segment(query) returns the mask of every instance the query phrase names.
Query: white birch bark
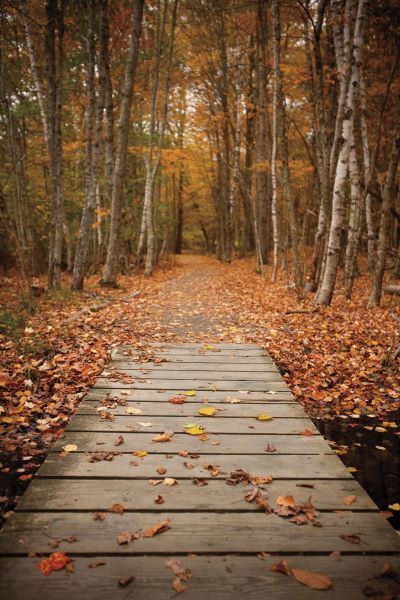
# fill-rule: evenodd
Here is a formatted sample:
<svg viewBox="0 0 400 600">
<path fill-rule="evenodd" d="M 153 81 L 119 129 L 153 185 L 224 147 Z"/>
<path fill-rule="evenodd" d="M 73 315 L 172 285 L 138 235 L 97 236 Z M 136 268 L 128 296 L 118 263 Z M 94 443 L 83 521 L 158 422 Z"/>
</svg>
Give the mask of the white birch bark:
<svg viewBox="0 0 400 600">
<path fill-rule="evenodd" d="M 359 83 L 360 66 L 362 61 L 362 53 L 366 0 L 359 0 L 355 28 L 353 44 L 351 77 L 347 95 L 345 112 L 342 125 L 341 140 L 342 145 L 339 154 L 336 170 L 332 203 L 332 215 L 324 273 L 316 301 L 316 303 L 329 305 L 331 303 L 337 275 L 341 245 L 342 232 L 344 221 L 345 195 L 345 183 L 347 178 L 352 129 L 354 118 L 355 98 Z"/>
<path fill-rule="evenodd" d="M 349 221 L 348 230 L 348 237 L 345 255 L 345 295 L 347 299 L 351 298 L 355 274 L 361 223 L 361 207 L 362 197 L 360 181 L 354 132 L 352 131 L 351 135 L 349 161 L 349 172 L 351 188 L 350 194 L 351 200 Z"/>
</svg>

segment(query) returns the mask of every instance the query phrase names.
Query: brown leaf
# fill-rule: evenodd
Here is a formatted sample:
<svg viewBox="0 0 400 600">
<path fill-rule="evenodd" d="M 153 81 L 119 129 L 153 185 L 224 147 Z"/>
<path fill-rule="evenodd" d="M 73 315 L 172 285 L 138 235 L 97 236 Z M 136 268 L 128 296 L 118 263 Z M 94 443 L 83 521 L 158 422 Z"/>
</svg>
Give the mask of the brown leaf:
<svg viewBox="0 0 400 600">
<path fill-rule="evenodd" d="M 161 466 L 156 469 L 156 470 L 158 474 L 163 475 L 166 473 L 167 473 L 167 468 L 165 466 Z"/>
<path fill-rule="evenodd" d="M 292 495 L 289 495 L 285 496 L 279 496 L 276 500 L 276 504 L 280 506 L 288 507 L 293 508 L 296 506 L 295 501 Z"/>
<path fill-rule="evenodd" d="M 300 432 L 299 436 L 300 435 L 305 436 L 312 436 L 315 434 L 312 431 L 306 428 L 304 431 Z"/>
<path fill-rule="evenodd" d="M 119 579 L 118 582 L 119 586 L 124 587 L 128 586 L 129 584 L 135 580 L 135 578 L 134 576 L 130 576 L 128 577 Z"/>
<path fill-rule="evenodd" d="M 161 533 L 169 529 L 170 529 L 170 523 L 171 523 L 170 519 L 166 519 L 166 520 L 159 523 L 144 530 L 143 537 L 144 537 L 148 538 Z"/>
<path fill-rule="evenodd" d="M 269 453 L 275 452 L 277 451 L 276 447 L 272 444 L 268 443 L 266 448 L 265 451 Z"/>
<path fill-rule="evenodd" d="M 307 571 L 297 568 L 291 568 L 291 574 L 298 582 L 307 587 L 311 589 L 318 590 L 329 590 L 332 586 L 332 582 L 330 577 L 318 573 Z"/>
<path fill-rule="evenodd" d="M 97 451 L 95 452 L 90 452 L 89 455 L 89 462 L 108 461 L 112 461 L 114 457 L 115 453 L 113 452 Z"/>
<path fill-rule="evenodd" d="M 357 534 L 353 533 L 355 534 L 341 534 L 340 537 L 344 540 L 349 542 L 353 544 L 360 544 L 361 542 L 361 537 Z"/>
<path fill-rule="evenodd" d="M 357 498 L 357 496 L 353 495 L 348 495 L 343 499 L 343 503 L 347 506 L 349 506 L 355 502 Z"/>
<path fill-rule="evenodd" d="M 103 521 L 106 517 L 106 513 L 100 512 L 94 512 L 93 515 L 93 519 L 96 521 Z"/>
<path fill-rule="evenodd" d="M 113 504 L 109 510 L 109 512 L 121 514 L 125 513 L 124 512 L 124 506 L 120 504 L 116 503 L 114 504 Z"/>
<path fill-rule="evenodd" d="M 125 531 L 120 533 L 117 535 L 117 543 L 120 545 L 125 545 L 129 544 L 132 540 L 132 535 L 129 531 Z"/>
<path fill-rule="evenodd" d="M 271 572 L 278 572 L 286 575 L 290 575 L 290 571 L 287 560 L 283 560 L 273 565 L 272 565 L 270 569 Z"/>
<path fill-rule="evenodd" d="M 124 439 L 122 435 L 119 435 L 116 439 L 114 443 L 115 446 L 118 446 L 124 443 Z"/>
<path fill-rule="evenodd" d="M 165 498 L 161 495 L 156 495 L 154 499 L 154 502 L 159 505 L 165 503 Z"/>
<path fill-rule="evenodd" d="M 208 482 L 203 478 L 195 478 L 191 481 L 198 487 L 200 487 L 208 485 Z"/>
<path fill-rule="evenodd" d="M 105 561 L 99 561 L 91 563 L 88 564 L 88 568 L 92 569 L 97 568 L 101 566 L 103 566 L 107 564 Z"/>
<path fill-rule="evenodd" d="M 162 434 L 157 435 L 151 439 L 153 440 L 151 441 L 158 442 L 166 442 L 170 441 L 170 440 L 174 434 L 175 433 L 171 431 L 167 431 Z"/>
</svg>

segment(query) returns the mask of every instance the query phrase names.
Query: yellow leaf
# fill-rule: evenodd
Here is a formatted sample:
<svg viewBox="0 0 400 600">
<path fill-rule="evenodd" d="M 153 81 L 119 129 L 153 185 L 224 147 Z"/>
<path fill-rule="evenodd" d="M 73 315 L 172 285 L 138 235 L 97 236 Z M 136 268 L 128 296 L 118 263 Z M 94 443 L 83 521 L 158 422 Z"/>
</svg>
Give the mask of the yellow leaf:
<svg viewBox="0 0 400 600">
<path fill-rule="evenodd" d="M 400 511 L 400 503 L 394 503 L 396 504 L 389 505 L 389 507 L 388 508 L 395 511 Z"/>
<path fill-rule="evenodd" d="M 273 417 L 269 415 L 265 414 L 261 414 L 256 417 L 258 421 L 268 421 L 272 419 Z"/>
<path fill-rule="evenodd" d="M 135 456 L 140 457 L 144 457 L 148 455 L 149 454 L 145 451 L 134 451 L 132 454 Z"/>
<path fill-rule="evenodd" d="M 208 407 L 206 408 L 200 408 L 198 411 L 200 415 L 207 416 L 213 416 L 217 411 L 217 409 L 213 407 Z"/>
<path fill-rule="evenodd" d="M 377 426 L 375 429 L 375 431 L 382 433 L 386 432 L 387 430 L 387 429 L 383 427 Z"/>
<path fill-rule="evenodd" d="M 2 422 L 10 424 L 13 423 L 13 419 L 10 417 L 4 416 L 6 417 L 2 417 Z"/>
<path fill-rule="evenodd" d="M 184 392 L 184 395 L 187 396 L 196 396 L 196 392 L 195 390 L 192 390 Z"/>
<path fill-rule="evenodd" d="M 347 470 L 351 473 L 357 472 L 357 469 L 355 467 L 349 466 L 351 467 L 347 467 Z"/>
<path fill-rule="evenodd" d="M 198 425 L 194 424 L 185 429 L 186 433 L 190 434 L 191 435 L 200 435 L 204 433 L 204 428 L 202 425 Z"/>
<path fill-rule="evenodd" d="M 63 447 L 64 452 L 73 452 L 77 451 L 78 448 L 77 445 L 73 444 L 67 444 L 67 445 Z"/>
</svg>

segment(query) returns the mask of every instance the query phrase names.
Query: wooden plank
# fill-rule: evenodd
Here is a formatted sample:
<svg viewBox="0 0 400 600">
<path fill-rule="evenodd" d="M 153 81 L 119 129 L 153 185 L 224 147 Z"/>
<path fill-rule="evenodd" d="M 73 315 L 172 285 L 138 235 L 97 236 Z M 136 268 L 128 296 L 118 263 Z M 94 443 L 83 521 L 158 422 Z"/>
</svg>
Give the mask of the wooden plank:
<svg viewBox="0 0 400 600">
<path fill-rule="evenodd" d="M 381 515 L 373 512 L 357 513 L 347 511 L 342 513 L 320 513 L 321 527 L 299 526 L 274 514 L 267 515 L 262 512 L 237 513 L 233 522 L 231 514 L 191 512 L 163 513 L 160 520 L 160 515 L 152 513 L 108 513 L 104 521 L 94 521 L 92 513 L 74 512 L 26 513 L 18 512 L 8 521 L 0 538 L 0 554 L 13 553 L 26 556 L 29 552 L 49 553 L 49 538 L 61 539 L 73 536 L 78 539 L 72 544 L 60 542 L 60 550 L 67 550 L 70 555 L 85 553 L 112 553 L 116 555 L 140 555 L 148 553 L 192 553 L 234 552 L 249 553 L 268 552 L 286 553 L 299 552 L 328 553 L 334 551 L 357 553 L 400 552 L 400 540 L 391 527 Z M 169 518 L 172 527 L 160 535 L 134 540 L 129 545 L 120 545 L 117 541 L 118 532 L 143 530 Z M 341 535 L 354 535 L 355 532 L 363 541 L 358 545 L 343 539 Z"/>
<path fill-rule="evenodd" d="M 190 380 L 223 381 L 228 380 L 229 382 L 236 375 L 236 379 L 254 381 L 280 381 L 282 380 L 278 370 L 271 371 L 257 372 L 239 370 L 235 370 L 235 375 L 232 372 L 223 370 L 194 370 L 188 371 L 155 369 L 149 370 L 144 369 L 136 370 L 125 368 L 118 368 L 117 372 L 111 374 L 107 377 L 110 381 L 121 373 L 128 375 L 136 379 L 165 380 Z"/>
<path fill-rule="evenodd" d="M 298 435 L 306 429 L 318 435 L 318 431 L 310 420 L 305 418 L 274 418 L 269 421 L 259 421 L 255 417 L 237 418 L 228 417 L 222 418 L 217 416 L 205 417 L 198 414 L 188 421 L 186 416 L 168 416 L 152 417 L 151 421 L 144 420 L 142 415 L 134 416 L 126 414 L 121 416 L 115 416 L 113 420 L 103 419 L 98 415 L 75 415 L 64 431 L 93 431 L 120 432 L 157 433 L 167 431 L 174 431 L 178 433 L 185 433 L 185 427 L 190 421 L 202 426 L 208 434 L 227 434 L 231 433 L 237 435 L 253 433 L 251 434 L 273 435 L 277 434 Z"/>
<path fill-rule="evenodd" d="M 167 356 L 164 354 L 158 356 L 167 361 L 159 364 L 164 365 L 171 364 L 192 362 L 194 361 L 198 364 L 221 364 L 256 365 L 270 366 L 276 364 L 266 355 L 254 356 L 235 356 L 218 353 L 195 354 L 193 353 L 189 354 L 175 353 Z M 134 353 L 130 355 L 116 352 L 113 356 L 113 362 L 118 368 L 119 362 L 135 361 L 135 357 L 137 357 L 137 365 L 150 365 L 152 361 L 140 361 L 139 355 Z"/>
<path fill-rule="evenodd" d="M 226 478 L 230 472 L 239 468 L 261 476 L 271 475 L 275 478 L 286 479 L 301 479 L 305 478 L 315 480 L 352 479 L 350 474 L 336 455 L 299 455 L 295 457 L 291 455 L 225 455 L 211 454 L 215 447 L 207 448 L 210 453 L 204 452 L 197 459 L 175 455 L 150 454 L 142 459 L 135 457 L 130 454 L 122 454 L 117 456 L 111 461 L 89 462 L 87 454 L 78 452 L 62 457 L 57 453 L 51 452 L 37 473 L 36 478 L 45 477 L 69 477 L 74 478 L 81 477 L 137 479 L 144 478 L 158 478 L 156 468 L 161 465 L 167 466 L 169 476 L 175 478 L 209 477 L 209 471 L 202 465 L 207 464 L 217 465 L 221 473 L 218 478 Z M 190 471 L 184 466 L 184 462 L 190 462 L 195 466 Z"/>
<path fill-rule="evenodd" d="M 218 402 L 218 406 L 221 410 L 218 414 L 218 418 L 241 417 L 255 417 L 263 411 L 275 418 L 284 418 L 288 419 L 305 417 L 305 412 L 299 403 L 287 403 L 263 402 L 262 405 L 253 403 L 230 404 L 226 403 L 222 406 Z M 127 402 L 127 406 L 116 405 L 115 408 L 107 408 L 113 415 L 126 415 L 126 408 L 137 408 L 141 410 L 140 418 L 147 416 L 160 416 L 173 414 L 183 416 L 198 417 L 198 409 L 207 406 L 197 400 L 192 401 L 191 402 L 189 397 L 183 405 L 172 405 L 167 401 L 160 402 L 154 401 Z M 85 399 L 80 404 L 76 414 L 99 415 L 98 408 L 105 408 L 103 404 Z"/>
<path fill-rule="evenodd" d="M 177 380 L 158 379 L 151 381 L 139 381 L 135 380 L 133 383 L 111 382 L 109 378 L 99 377 L 94 387 L 96 389 L 103 388 L 112 390 L 117 389 L 138 389 L 159 390 L 157 389 L 183 391 L 188 390 L 211 391 L 215 389 L 220 391 L 237 392 L 241 390 L 250 391 L 260 391 L 264 392 L 273 391 L 287 391 L 287 387 L 285 381 L 265 381 L 239 380 L 231 380 L 227 381 L 194 379 L 181 381 Z"/>
<path fill-rule="evenodd" d="M 112 367 L 118 371 L 132 371 L 145 372 L 149 371 L 166 372 L 178 370 L 181 372 L 194 370 L 203 372 L 208 371 L 233 373 L 240 372 L 262 373 L 267 372 L 274 372 L 279 373 L 279 371 L 273 363 L 238 363 L 229 361 L 212 363 L 208 362 L 199 362 L 195 359 L 184 361 L 171 361 L 160 363 L 148 362 L 142 363 L 126 360 L 122 360 L 117 363 L 112 363 Z"/>
<path fill-rule="evenodd" d="M 158 443 L 151 440 L 157 434 L 145 432 L 129 432 L 123 434 L 124 444 L 118 447 L 118 451 L 129 452 L 140 450 L 158 454 L 175 453 L 185 450 L 192 452 L 215 454 L 266 454 L 266 448 L 268 444 L 272 444 L 278 453 L 291 454 L 317 454 L 334 453 L 321 436 L 308 437 L 304 436 L 272 434 L 264 435 L 240 434 L 242 435 L 226 434 L 210 435 L 206 441 L 200 440 L 197 436 L 193 436 L 183 433 L 176 433 L 168 443 Z M 54 452 L 60 451 L 65 444 L 76 444 L 80 452 L 95 451 L 116 451 L 115 443 L 118 433 L 102 432 L 77 432 L 67 430 L 50 450 Z"/>
<path fill-rule="evenodd" d="M 200 401 L 207 400 L 211 403 L 224 403 L 228 396 L 233 396 L 242 403 L 244 402 L 248 403 L 252 402 L 256 403 L 263 402 L 290 402 L 298 404 L 294 397 L 288 389 L 284 390 L 272 390 L 268 392 L 251 392 L 245 393 L 238 392 L 234 393 L 223 391 L 215 391 L 211 390 L 201 391 L 197 391 L 196 396 L 186 398 L 187 403 L 193 402 L 196 403 Z M 177 395 L 182 394 L 182 390 L 139 390 L 96 388 L 92 388 L 85 397 L 85 401 L 96 401 L 110 396 L 129 400 L 153 402 L 166 401 Z"/>
<path fill-rule="evenodd" d="M 126 511 L 147 510 L 151 508 L 156 511 L 174 510 L 187 511 L 240 511 L 245 512 L 257 510 L 256 506 L 245 501 L 243 496 L 254 487 L 241 485 L 229 486 L 224 481 L 207 476 L 208 485 L 197 487 L 192 479 L 185 480 L 180 479 L 177 485 L 170 487 L 162 485 L 152 486 L 148 480 L 122 480 L 117 483 L 111 480 L 69 479 L 38 479 L 34 485 L 29 486 L 17 507 L 17 511 L 88 511 L 107 511 L 114 503 L 121 503 Z M 274 506 L 277 497 L 281 495 L 292 495 L 298 503 L 308 500 L 311 496 L 312 503 L 318 510 L 347 510 L 342 499 L 353 494 L 357 498 L 348 510 L 356 511 L 377 510 L 375 505 L 366 493 L 355 480 L 339 480 L 327 481 L 301 480 L 295 481 L 278 479 L 267 485 L 263 486 L 266 491 L 270 505 Z M 161 494 L 166 502 L 160 505 L 154 503 L 155 494 Z M 154 478 L 163 479 L 154 469 Z M 299 487 L 299 483 L 315 487 L 311 488 Z M 167 461 L 163 461 L 164 466 L 169 466 Z M 171 475 L 168 470 L 164 477 Z"/>
<path fill-rule="evenodd" d="M 254 556 L 194 556 L 174 557 L 192 572 L 192 577 L 187 583 L 187 590 L 184 594 L 185 600 L 202 600 L 206 597 L 212 600 L 263 600 L 267 598 L 275 600 L 307 600 L 319 596 L 317 592 L 303 586 L 293 578 L 271 571 L 272 566 L 286 557 L 291 568 L 295 567 L 329 576 L 332 581 L 332 590 L 323 592 L 322 597 L 331 600 L 366 600 L 364 590 L 368 588 L 376 591 L 380 598 L 395 598 L 400 586 L 390 577 L 373 578 L 381 572 L 385 562 L 389 562 L 394 571 L 400 571 L 400 558 L 391 556 L 346 556 L 340 560 L 327 556 L 273 556 L 261 560 Z M 137 600 L 170 600 L 176 596 L 172 588 L 173 575 L 164 562 L 174 556 L 118 557 L 106 556 L 78 557 L 74 562 L 75 574 L 67 578 L 64 572 L 55 572 L 49 577 L 43 577 L 37 568 L 41 557 L 7 559 L 0 559 L 0 598 L 18 600 L 36 600 L 40 597 L 61 600 L 76 598 L 80 600 L 93 600 L 94 594 L 97 600 L 111 600 L 133 598 Z M 118 581 L 131 575 L 136 578 L 127 588 L 118 586 Z M 99 568 L 88 568 L 92 563 L 103 563 Z"/>
</svg>

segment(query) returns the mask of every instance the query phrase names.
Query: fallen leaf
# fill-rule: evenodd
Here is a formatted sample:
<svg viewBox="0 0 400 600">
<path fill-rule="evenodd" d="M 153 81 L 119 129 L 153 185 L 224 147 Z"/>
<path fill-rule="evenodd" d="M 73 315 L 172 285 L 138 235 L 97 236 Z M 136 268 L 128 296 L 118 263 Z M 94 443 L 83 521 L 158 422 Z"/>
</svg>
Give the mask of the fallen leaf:
<svg viewBox="0 0 400 600">
<path fill-rule="evenodd" d="M 168 400 L 168 402 L 173 404 L 180 405 L 184 403 L 185 403 L 185 399 L 183 397 L 177 396 L 178 397 L 174 397 Z"/>
<path fill-rule="evenodd" d="M 305 436 L 312 436 L 315 434 L 312 431 L 306 428 L 304 431 L 300 432 L 299 436 L 300 435 Z"/>
<path fill-rule="evenodd" d="M 194 435 L 202 435 L 204 432 L 204 426 L 202 425 L 191 424 L 186 426 L 185 427 L 185 431 L 187 434 Z"/>
<path fill-rule="evenodd" d="M 232 404 L 240 403 L 242 401 L 239 399 L 235 398 L 231 396 L 227 396 L 224 401 L 224 402 Z"/>
<path fill-rule="evenodd" d="M 0 387 L 6 387 L 11 383 L 11 379 L 9 375 L 8 374 L 4 372 L 0 372 Z"/>
<path fill-rule="evenodd" d="M 198 487 L 200 487 L 208 485 L 208 483 L 205 479 L 201 478 L 195 478 L 191 481 Z"/>
<path fill-rule="evenodd" d="M 166 473 L 167 473 L 167 468 L 165 466 L 161 466 L 156 469 L 156 470 L 158 474 L 163 475 Z"/>
<path fill-rule="evenodd" d="M 349 542 L 353 544 L 359 544 L 361 543 L 361 539 L 359 535 L 357 534 L 341 534 L 340 537 L 344 540 Z"/>
<path fill-rule="evenodd" d="M 161 495 L 156 495 L 154 499 L 154 502 L 159 505 L 163 504 L 165 501 L 164 497 Z"/>
<path fill-rule="evenodd" d="M 106 513 L 100 512 L 94 512 L 93 515 L 93 519 L 96 521 L 103 521 L 106 517 Z"/>
<path fill-rule="evenodd" d="M 135 580 L 135 578 L 134 576 L 130 576 L 128 577 L 119 579 L 118 582 L 119 586 L 124 587 L 128 586 L 131 583 Z"/>
<path fill-rule="evenodd" d="M 174 434 L 175 433 L 171 431 L 167 431 L 162 434 L 157 435 L 151 439 L 153 440 L 151 441 L 158 442 L 166 442 L 170 441 L 170 440 Z"/>
<path fill-rule="evenodd" d="M 67 453 L 72 452 L 74 452 L 78 450 L 78 446 L 74 444 L 68 444 L 65 446 L 63 446 L 63 451 Z"/>
<path fill-rule="evenodd" d="M 114 446 L 118 446 L 123 444 L 124 443 L 124 439 L 122 435 L 119 435 L 114 442 Z"/>
<path fill-rule="evenodd" d="M 257 420 L 262 421 L 269 421 L 273 419 L 273 417 L 269 415 L 265 414 L 261 414 L 256 416 Z"/>
<path fill-rule="evenodd" d="M 165 478 L 162 483 L 167 486 L 170 487 L 178 484 L 178 481 L 176 479 L 172 478 Z"/>
<path fill-rule="evenodd" d="M 138 415 L 142 413 L 142 412 L 140 409 L 132 407 L 126 407 L 125 411 L 126 411 L 127 414 L 134 415 Z"/>
<path fill-rule="evenodd" d="M 272 444 L 268 443 L 266 448 L 265 451 L 269 453 L 275 452 L 277 451 L 276 447 Z"/>
<path fill-rule="evenodd" d="M 189 397 L 196 396 L 197 392 L 194 390 L 188 390 L 190 391 L 186 391 L 185 390 L 184 395 Z"/>
<path fill-rule="evenodd" d="M 343 499 L 343 503 L 347 506 L 349 506 L 355 502 L 357 498 L 355 495 L 348 495 Z"/>
<path fill-rule="evenodd" d="M 114 504 L 113 504 L 109 510 L 109 512 L 121 514 L 125 513 L 124 512 L 124 507 L 122 504 L 116 503 Z"/>
<path fill-rule="evenodd" d="M 88 568 L 91 569 L 97 568 L 101 566 L 103 566 L 107 564 L 105 561 L 95 561 L 97 562 L 90 563 L 88 564 Z"/>
<path fill-rule="evenodd" d="M 318 590 L 329 590 L 332 586 L 332 581 L 330 577 L 318 573 L 307 571 L 297 568 L 291 568 L 291 574 L 298 582 L 307 587 L 311 589 Z"/>
<path fill-rule="evenodd" d="M 146 451 L 134 451 L 132 454 L 135 456 L 140 457 L 144 457 L 148 455 L 148 452 Z"/>
<path fill-rule="evenodd" d="M 400 503 L 395 503 L 390 505 L 387 507 L 391 510 L 398 511 L 400 511 Z"/>
<path fill-rule="evenodd" d="M 217 411 L 217 409 L 213 407 L 205 407 L 207 408 L 202 408 L 198 409 L 198 413 L 201 415 L 206 416 L 213 416 Z"/>
<path fill-rule="evenodd" d="M 138 426 L 139 425 L 143 427 L 150 427 L 154 424 L 150 422 L 138 422 Z"/>
<path fill-rule="evenodd" d="M 148 538 L 161 533 L 169 529 L 170 529 L 170 523 L 171 523 L 170 519 L 166 519 L 166 520 L 144 530 L 143 537 Z"/>
<path fill-rule="evenodd" d="M 350 473 L 354 473 L 358 471 L 357 470 L 355 467 L 349 466 L 351 467 L 347 467 L 347 469 Z"/>
<path fill-rule="evenodd" d="M 295 501 L 292 495 L 289 495 L 285 496 L 280 496 L 276 499 L 276 503 L 277 505 L 287 507 L 294 508 L 296 505 Z"/>
<path fill-rule="evenodd" d="M 287 560 L 283 560 L 279 562 L 272 565 L 270 569 L 271 572 L 278 572 L 286 575 L 290 575 L 290 571 Z"/>
<path fill-rule="evenodd" d="M 117 543 L 120 545 L 125 545 L 129 544 L 132 540 L 132 535 L 129 531 L 125 531 L 120 533 L 117 535 Z"/>
</svg>

